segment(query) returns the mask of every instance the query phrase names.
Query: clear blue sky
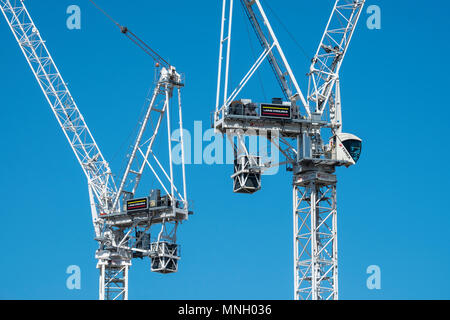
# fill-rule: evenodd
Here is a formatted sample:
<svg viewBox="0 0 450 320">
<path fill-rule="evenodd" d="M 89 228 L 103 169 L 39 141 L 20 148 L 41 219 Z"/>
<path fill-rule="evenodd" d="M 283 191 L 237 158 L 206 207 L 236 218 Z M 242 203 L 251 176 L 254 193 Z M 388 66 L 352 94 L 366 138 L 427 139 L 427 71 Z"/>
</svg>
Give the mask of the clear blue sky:
<svg viewBox="0 0 450 320">
<path fill-rule="evenodd" d="M 338 170 L 340 298 L 348 299 L 448 299 L 450 256 L 448 233 L 450 222 L 447 187 L 450 176 L 445 162 L 449 155 L 446 138 L 450 113 L 447 100 L 449 66 L 446 62 L 450 46 L 448 39 L 450 3 L 441 0 L 425 5 L 410 1 L 387 1 L 367 0 L 368 4 L 380 5 L 382 12 L 382 30 L 370 30 L 365 26 L 368 15 L 364 13 L 343 66 L 341 77 L 345 131 L 353 132 L 365 140 L 363 154 L 357 166 Z M 98 275 L 94 253 L 97 245 L 93 238 L 86 181 L 54 117 L 5 21 L 1 17 L 0 92 L 2 113 L 0 131 L 0 211 L 2 230 L 0 237 L 2 283 L 0 293 L 1 299 L 97 299 Z M 130 274 L 130 299 L 292 299 L 292 213 L 290 174 L 285 172 L 263 179 L 263 190 L 252 196 L 232 194 L 231 166 L 190 165 L 188 169 L 189 197 L 195 200 L 195 214 L 179 231 L 183 254 L 179 273 L 166 276 L 151 273 L 149 261 L 134 261 Z M 104 154 L 117 170 L 125 153 L 120 147 L 134 126 L 148 88 L 153 78 L 153 62 L 127 40 L 85 0 L 26 2 L 29 9 Z M 168 3 L 145 1 L 99 1 L 113 16 L 143 38 L 187 76 L 183 94 L 185 127 L 192 130 L 194 121 L 202 121 L 205 129 L 209 126 L 210 112 L 214 109 L 221 1 L 172 1 Z M 333 0 L 306 1 L 270 0 L 270 4 L 307 53 L 313 56 L 330 13 Z M 277 20 L 273 18 L 273 25 L 304 90 L 309 62 Z M 80 5 L 82 12 L 82 29 L 74 32 L 66 28 L 66 8 L 72 4 Z M 371 291 L 366 288 L 366 268 L 371 265 L 381 266 L 382 290 Z M 66 268 L 70 265 L 80 265 L 82 274 L 81 290 L 66 289 Z M 264 74 L 266 83 L 274 82 L 272 74 Z M 236 12 L 237 19 L 242 21 L 241 12 Z"/>
</svg>

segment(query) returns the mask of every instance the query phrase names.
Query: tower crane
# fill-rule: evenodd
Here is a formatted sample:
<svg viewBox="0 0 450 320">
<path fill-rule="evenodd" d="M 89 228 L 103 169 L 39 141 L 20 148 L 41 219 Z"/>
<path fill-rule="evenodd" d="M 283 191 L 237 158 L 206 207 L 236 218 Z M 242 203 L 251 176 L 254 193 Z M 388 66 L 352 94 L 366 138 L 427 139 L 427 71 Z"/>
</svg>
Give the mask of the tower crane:
<svg viewBox="0 0 450 320">
<path fill-rule="evenodd" d="M 147 98 L 145 113 L 140 125 L 125 171 L 117 185 L 108 162 L 107 163 L 59 71 L 25 5 L 23 0 L 0 0 L 0 8 L 6 20 L 76 157 L 87 179 L 91 213 L 95 234 L 99 247 L 95 254 L 100 275 L 99 286 L 99 299 L 104 300 L 128 299 L 128 273 L 132 259 L 149 257 L 151 261 L 151 271 L 165 274 L 177 272 L 180 252 L 176 237 L 178 225 L 187 220 L 190 213 L 186 190 L 186 181 L 181 96 L 181 89 L 184 85 L 182 77 L 176 69 L 127 28 L 116 23 L 124 34 L 154 59 L 157 63 L 158 79 L 151 95 Z M 155 189 L 137 198 L 138 188 L 147 167 L 162 189 Z M 181 165 L 175 167 L 172 160 L 172 138 L 171 134 L 175 120 L 180 133 L 181 157 Z M 155 145 L 166 118 L 168 159 L 164 161 L 155 153 Z M 178 101 L 175 113 L 170 112 L 172 99 Z M 171 114 L 176 114 L 175 119 L 171 119 Z"/>
<path fill-rule="evenodd" d="M 339 76 L 341 67 L 366 0 L 336 0 L 324 33 L 310 67 L 308 75 L 309 84 L 307 94 L 303 94 L 267 16 L 260 0 L 239 0 L 263 50 L 252 66 L 232 92 L 229 87 L 234 0 L 223 0 L 221 25 L 216 106 L 213 125 L 216 132 L 227 135 L 235 150 L 234 172 L 232 176 L 234 192 L 251 194 L 261 189 L 261 176 L 267 168 L 286 164 L 287 170 L 292 172 L 294 272 L 294 299 L 299 300 L 338 299 L 338 272 L 336 167 L 352 167 L 359 159 L 362 148 L 362 140 L 355 135 L 342 132 L 341 98 Z M 266 59 L 270 65 L 285 98 L 275 98 L 269 103 L 257 103 L 249 99 L 238 99 L 239 94 Z M 251 135 L 267 137 L 286 159 L 278 164 L 264 163 L 261 156 L 249 153 L 244 137 Z"/>
</svg>

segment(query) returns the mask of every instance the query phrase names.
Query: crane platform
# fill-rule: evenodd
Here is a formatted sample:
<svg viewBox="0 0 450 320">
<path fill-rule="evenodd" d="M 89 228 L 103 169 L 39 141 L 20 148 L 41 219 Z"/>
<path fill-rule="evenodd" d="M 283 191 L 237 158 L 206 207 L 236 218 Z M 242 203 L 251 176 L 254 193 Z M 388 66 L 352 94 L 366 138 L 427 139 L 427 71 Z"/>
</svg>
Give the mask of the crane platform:
<svg viewBox="0 0 450 320">
<path fill-rule="evenodd" d="M 178 208 L 174 208 L 171 206 L 163 206 L 159 207 L 155 207 L 147 209 L 142 211 L 136 212 L 132 212 L 125 211 L 116 213 L 108 214 L 103 214 L 99 217 L 110 225 L 120 227 L 130 227 L 133 225 L 148 225 L 150 221 L 152 224 L 161 223 L 167 221 L 183 221 L 187 220 L 189 215 L 194 213 L 185 209 Z"/>
</svg>

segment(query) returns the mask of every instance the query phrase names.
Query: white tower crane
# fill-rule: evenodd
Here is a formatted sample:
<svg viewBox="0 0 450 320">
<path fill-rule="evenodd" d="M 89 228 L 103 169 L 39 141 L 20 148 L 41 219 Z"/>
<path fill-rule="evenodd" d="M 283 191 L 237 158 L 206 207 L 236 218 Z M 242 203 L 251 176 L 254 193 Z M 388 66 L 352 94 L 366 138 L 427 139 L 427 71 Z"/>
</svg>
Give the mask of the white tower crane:
<svg viewBox="0 0 450 320">
<path fill-rule="evenodd" d="M 362 140 L 353 135 L 342 133 L 341 102 L 339 83 L 339 72 L 365 2 L 364 0 L 336 0 L 324 34 L 310 68 L 308 95 L 304 96 L 265 12 L 260 0 L 239 0 L 255 32 L 263 50 L 253 65 L 233 91 L 229 91 L 229 80 L 234 0 L 223 0 L 216 107 L 214 125 L 216 131 L 227 135 L 235 146 L 234 192 L 253 193 L 261 189 L 261 173 L 268 167 L 287 163 L 287 169 L 293 173 L 294 299 L 338 299 L 338 257 L 337 234 L 336 167 L 354 165 L 358 160 L 361 152 Z M 286 100 L 276 98 L 270 103 L 255 103 L 248 99 L 235 100 L 265 60 L 269 62 Z M 287 161 L 277 164 L 264 164 L 259 156 L 248 152 L 243 136 L 254 134 L 267 137 L 285 157 Z M 232 136 L 237 136 L 236 143 Z M 324 142 L 328 137 L 329 143 Z"/>
<path fill-rule="evenodd" d="M 128 299 L 128 271 L 133 258 L 151 258 L 151 271 L 162 273 L 178 272 L 179 247 L 176 241 L 176 232 L 179 224 L 188 219 L 189 211 L 186 190 L 186 180 L 183 149 L 184 151 L 181 98 L 182 78 L 177 71 L 131 31 L 117 24 L 123 33 L 157 61 L 159 69 L 159 78 L 151 96 L 125 171 L 118 187 L 116 185 L 108 163 L 103 156 L 50 54 L 47 47 L 22 0 L 0 0 L 0 8 L 9 26 L 62 129 L 87 179 L 93 225 L 99 246 L 96 255 L 100 272 L 99 291 L 99 298 L 105 300 Z M 177 127 L 180 131 L 181 157 L 181 166 L 175 168 L 172 161 L 171 133 L 173 120 L 170 116 L 171 103 L 175 94 L 177 101 Z M 139 199 L 135 197 L 140 181 L 147 166 L 166 194 L 161 197 L 161 190 L 157 189 Z M 167 134 L 168 162 L 160 160 L 154 151 L 154 145 L 163 122 L 166 117 Z"/>
</svg>

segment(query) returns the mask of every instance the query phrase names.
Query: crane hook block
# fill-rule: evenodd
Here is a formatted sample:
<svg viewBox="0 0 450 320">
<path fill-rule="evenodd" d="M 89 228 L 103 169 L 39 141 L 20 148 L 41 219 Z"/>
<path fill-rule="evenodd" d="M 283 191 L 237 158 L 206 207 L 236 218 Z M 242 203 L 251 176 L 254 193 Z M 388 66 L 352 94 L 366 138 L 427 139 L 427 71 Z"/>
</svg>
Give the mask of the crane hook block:
<svg viewBox="0 0 450 320">
<path fill-rule="evenodd" d="M 128 32 L 128 28 L 125 26 L 121 26 L 120 29 L 123 34 L 126 34 Z"/>
<path fill-rule="evenodd" d="M 233 183 L 233 193 L 242 193 L 253 194 L 261 189 L 261 158 L 257 156 L 247 155 L 241 155 L 234 160 L 234 174 L 232 175 Z"/>
</svg>

